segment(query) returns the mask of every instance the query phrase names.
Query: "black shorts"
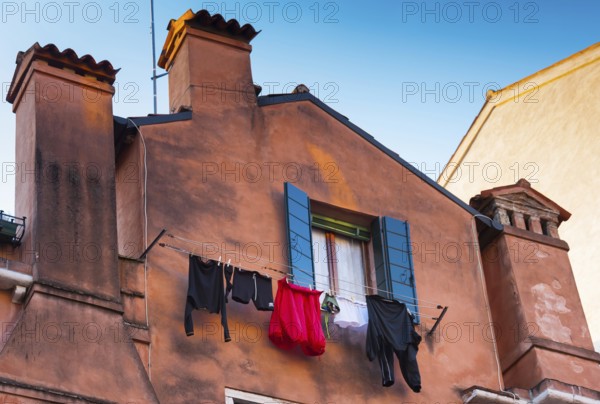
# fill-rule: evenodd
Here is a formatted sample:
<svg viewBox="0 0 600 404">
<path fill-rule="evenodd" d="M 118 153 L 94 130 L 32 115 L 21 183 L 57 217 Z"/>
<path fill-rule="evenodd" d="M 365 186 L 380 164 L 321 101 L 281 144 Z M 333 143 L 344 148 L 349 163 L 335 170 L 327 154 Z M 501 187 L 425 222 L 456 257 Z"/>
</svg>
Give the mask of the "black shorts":
<svg viewBox="0 0 600 404">
<path fill-rule="evenodd" d="M 266 311 L 272 311 L 274 307 L 272 289 L 272 279 L 254 271 L 246 271 L 242 269 L 235 268 L 234 275 L 232 293 L 232 299 L 240 303 L 247 304 L 252 300 L 257 310 Z"/>
</svg>

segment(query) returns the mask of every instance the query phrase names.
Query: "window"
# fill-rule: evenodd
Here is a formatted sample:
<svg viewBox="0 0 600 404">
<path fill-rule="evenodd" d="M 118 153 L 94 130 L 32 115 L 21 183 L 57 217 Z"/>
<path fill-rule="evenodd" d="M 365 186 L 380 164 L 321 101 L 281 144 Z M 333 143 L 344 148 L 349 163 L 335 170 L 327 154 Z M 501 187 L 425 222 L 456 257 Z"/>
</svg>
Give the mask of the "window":
<svg viewBox="0 0 600 404">
<path fill-rule="evenodd" d="M 313 225 L 312 229 L 315 282 L 317 288 L 332 292 L 336 295 L 340 295 L 363 302 L 367 293 L 366 284 L 366 248 L 365 241 L 358 240 L 332 231 L 327 231 Z"/>
<path fill-rule="evenodd" d="M 415 322 L 419 322 L 417 298 L 412 257 L 410 246 L 410 228 L 407 222 L 389 217 L 375 218 L 368 229 L 322 216 L 312 214 L 310 200 L 307 194 L 290 183 L 284 184 L 290 270 L 297 284 L 316 287 L 342 293 L 342 290 L 356 297 L 375 293 L 404 302 L 415 316 Z M 374 286 L 368 282 L 367 245 L 372 249 L 374 266 Z M 313 244 L 318 247 L 313 250 Z"/>
<path fill-rule="evenodd" d="M 225 390 L 225 404 L 297 404 L 290 401 L 278 399 L 241 391 L 236 390 L 227 388 Z"/>
</svg>

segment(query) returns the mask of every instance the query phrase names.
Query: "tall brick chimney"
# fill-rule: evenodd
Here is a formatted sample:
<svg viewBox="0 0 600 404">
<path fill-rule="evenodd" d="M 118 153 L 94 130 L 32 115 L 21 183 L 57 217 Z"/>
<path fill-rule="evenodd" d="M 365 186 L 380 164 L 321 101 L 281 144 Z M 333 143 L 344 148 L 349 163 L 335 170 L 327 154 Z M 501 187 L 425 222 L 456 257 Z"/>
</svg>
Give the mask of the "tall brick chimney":
<svg viewBox="0 0 600 404">
<path fill-rule="evenodd" d="M 28 293 L 19 319 L 0 354 L 0 379 L 5 380 L 21 395 L 49 401 L 79 398 L 96 402 L 156 402 L 156 398 L 142 363 L 123 322 L 117 255 L 114 136 L 112 106 L 113 84 L 117 72 L 108 61 L 96 62 L 89 54 L 80 58 L 71 48 L 61 52 L 53 44 L 42 47 L 36 43 L 27 51 L 18 55 L 16 69 L 7 98 L 16 114 L 16 158 L 20 172 L 16 182 L 16 213 L 28 218 L 24 243 L 25 257 L 33 267 L 33 284 Z"/>
<path fill-rule="evenodd" d="M 591 389 L 597 388 L 600 377 L 600 354 L 593 351 L 593 346 L 568 257 L 569 245 L 558 237 L 558 228 L 562 222 L 569 219 L 571 214 L 543 195 L 531 188 L 531 184 L 522 178 L 517 184 L 487 190 L 471 199 L 470 204 L 484 215 L 495 219 L 504 225 L 504 230 L 491 241 L 482 247 L 482 258 L 501 365 L 506 388 L 534 389 L 546 380 L 558 381 L 560 385 L 582 386 Z M 480 239 L 486 239 L 482 233 Z"/>
<path fill-rule="evenodd" d="M 116 210 L 114 176 L 114 151 L 112 105 L 113 86 L 116 72 L 109 62 L 96 63 L 90 55 L 80 58 L 70 49 L 60 52 L 53 44 L 42 47 L 36 43 L 27 52 L 18 54 L 17 66 L 7 98 L 16 114 L 16 158 L 19 169 L 16 184 L 16 208 L 19 215 L 28 217 L 27 233 L 25 237 L 25 259 L 34 264 L 34 278 L 39 282 L 94 295 L 107 301 L 118 302 L 120 293 L 116 269 L 117 251 L 110 246 L 116 242 Z M 80 265 L 93 260 L 95 265 Z"/>
<path fill-rule="evenodd" d="M 169 107 L 171 112 L 177 112 L 183 109 L 191 109 L 195 112 L 228 104 L 247 105 L 256 103 L 256 95 L 251 72 L 250 55 L 252 48 L 249 43 L 259 33 L 249 24 L 242 26 L 234 19 L 227 21 L 219 14 L 212 16 L 205 9 L 195 13 L 189 10 L 176 20 L 171 20 L 168 26 L 168 34 L 158 64 L 169 72 Z"/>
</svg>

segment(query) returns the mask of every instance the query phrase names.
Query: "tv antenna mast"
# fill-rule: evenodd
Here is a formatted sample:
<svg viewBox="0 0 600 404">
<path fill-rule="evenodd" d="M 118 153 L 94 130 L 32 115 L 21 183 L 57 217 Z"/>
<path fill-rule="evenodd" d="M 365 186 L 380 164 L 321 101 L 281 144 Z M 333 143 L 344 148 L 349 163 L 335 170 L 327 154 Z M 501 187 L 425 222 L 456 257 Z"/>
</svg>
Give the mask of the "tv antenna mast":
<svg viewBox="0 0 600 404">
<path fill-rule="evenodd" d="M 151 16 L 151 26 L 152 48 L 152 52 L 153 72 L 152 76 L 153 86 L 153 110 L 154 114 L 157 114 L 157 79 L 163 75 L 157 77 L 156 68 L 156 51 L 155 28 L 155 24 L 154 19 L 155 21 L 154 8 L 154 0 L 150 0 Z"/>
</svg>

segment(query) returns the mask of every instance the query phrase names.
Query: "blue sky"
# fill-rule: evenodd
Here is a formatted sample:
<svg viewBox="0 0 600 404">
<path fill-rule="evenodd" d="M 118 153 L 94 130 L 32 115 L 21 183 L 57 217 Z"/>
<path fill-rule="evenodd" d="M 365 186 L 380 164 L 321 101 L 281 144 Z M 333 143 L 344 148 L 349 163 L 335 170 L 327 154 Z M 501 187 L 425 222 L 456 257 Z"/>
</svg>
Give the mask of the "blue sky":
<svg viewBox="0 0 600 404">
<path fill-rule="evenodd" d="M 160 53 L 169 19 L 178 17 L 189 8 L 195 11 L 204 8 L 244 23 L 249 22 L 262 31 L 253 41 L 252 57 L 254 81 L 263 86 L 263 94 L 289 92 L 300 82 L 309 86 L 315 95 L 435 179 L 484 103 L 484 90 L 504 87 L 599 41 L 600 2 L 593 0 L 406 1 L 286 1 L 215 2 L 155 0 L 157 49 Z M 0 2 L 0 80 L 2 84 L 0 148 L 0 209 L 14 213 L 14 160 L 15 116 L 5 98 L 14 71 L 16 52 L 27 49 L 35 42 L 56 44 L 60 49 L 73 48 L 80 56 L 89 52 L 97 61 L 106 59 L 121 70 L 117 77 L 114 113 L 121 116 L 137 116 L 152 113 L 150 1 L 4 1 Z M 167 77 L 159 80 L 159 113 L 167 113 Z"/>
</svg>

